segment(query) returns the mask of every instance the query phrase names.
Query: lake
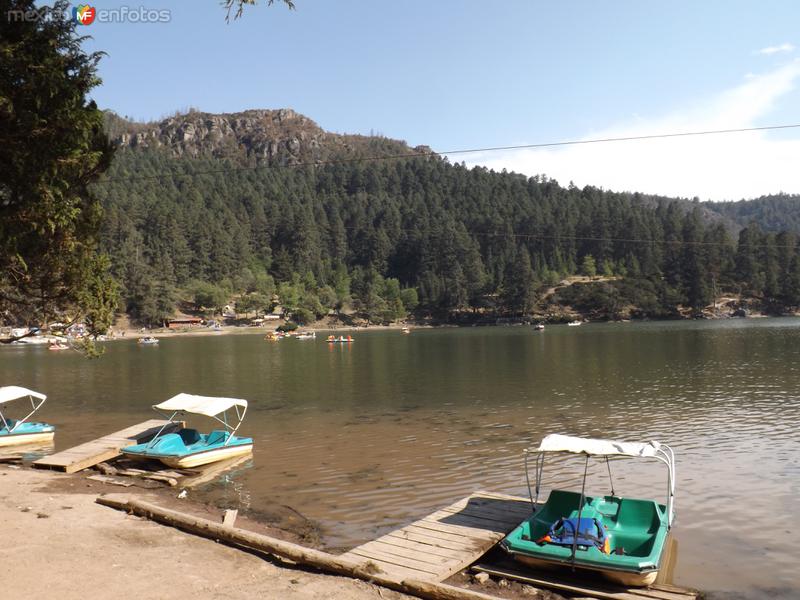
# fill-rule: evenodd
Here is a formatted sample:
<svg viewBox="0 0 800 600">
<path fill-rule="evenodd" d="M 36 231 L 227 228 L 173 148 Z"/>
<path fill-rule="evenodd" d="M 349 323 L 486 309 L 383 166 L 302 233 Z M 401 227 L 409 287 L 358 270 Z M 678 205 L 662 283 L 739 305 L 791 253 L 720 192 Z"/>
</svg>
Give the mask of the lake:
<svg viewBox="0 0 800 600">
<path fill-rule="evenodd" d="M 253 461 L 193 494 L 201 499 L 236 503 L 257 513 L 262 506 L 287 505 L 320 524 L 328 547 L 343 548 L 362 543 L 481 488 L 526 496 L 522 453 L 550 432 L 635 441 L 659 440 L 672 446 L 677 456 L 676 537 L 679 546 L 676 583 L 747 598 L 800 596 L 795 499 L 800 491 L 800 318 L 692 322 L 664 322 L 551 326 L 541 333 L 524 327 L 415 330 L 408 336 L 396 331 L 357 332 L 351 345 L 289 339 L 270 344 L 260 334 L 165 338 L 158 347 L 139 347 L 132 341 L 110 342 L 102 359 L 91 361 L 74 352 L 49 352 L 43 347 L 0 347 L 0 383 L 23 385 L 50 395 L 40 417 L 57 425 L 56 448 L 61 449 L 156 416 L 149 407 L 181 391 L 246 398 L 252 404 L 240 433 L 255 438 Z M 614 467 L 616 493 L 665 499 L 666 473 L 661 464 L 629 461 Z M 547 472 L 547 487 L 578 482 L 584 464 L 566 460 Z M 592 468 L 587 491 L 609 492 L 605 463 Z"/>
</svg>

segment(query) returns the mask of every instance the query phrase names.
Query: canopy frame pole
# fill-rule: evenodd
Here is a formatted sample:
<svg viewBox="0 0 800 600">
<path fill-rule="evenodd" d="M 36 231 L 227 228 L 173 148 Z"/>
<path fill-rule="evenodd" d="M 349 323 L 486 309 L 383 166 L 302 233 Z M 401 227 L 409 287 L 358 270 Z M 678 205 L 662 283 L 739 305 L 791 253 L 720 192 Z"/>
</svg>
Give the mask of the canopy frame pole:
<svg viewBox="0 0 800 600">
<path fill-rule="evenodd" d="M 16 429 L 36 412 L 38 411 L 41 406 L 46 402 L 46 398 L 40 400 L 37 405 L 34 396 L 28 395 L 29 400 L 30 398 L 32 410 L 23 418 L 17 421 L 12 428 L 9 428 L 9 433 L 12 433 Z M 8 429 L 8 423 L 4 416 L 0 412 L 0 418 L 2 418 L 4 424 Z"/>
<path fill-rule="evenodd" d="M 533 492 L 531 486 L 529 474 L 529 460 L 530 454 L 526 449 L 525 453 L 524 464 L 526 483 L 528 490 L 531 504 L 532 510 L 534 513 L 536 509 L 536 503 L 534 500 Z M 538 454 L 537 456 L 537 465 L 538 463 Z"/>
<path fill-rule="evenodd" d="M 248 407 L 245 406 L 240 415 L 239 406 L 238 404 L 234 405 L 239 421 L 236 426 L 236 427 L 231 430 L 231 433 L 223 446 L 228 446 L 235 435 L 236 432 L 242 423 Z"/>
<path fill-rule="evenodd" d="M 159 430 L 155 436 L 148 442 L 146 448 L 151 448 L 159 438 L 164 430 L 167 426 L 174 422 L 174 418 L 180 411 L 177 410 L 173 412 L 171 416 L 167 417 L 167 414 L 158 409 L 155 409 L 163 415 L 168 418 L 168 422 L 163 425 Z"/>
<path fill-rule="evenodd" d="M 611 494 L 612 498 L 616 496 L 614 488 L 613 480 L 611 471 L 610 464 L 609 456 L 606 456 L 606 462 L 608 470 L 609 480 L 610 480 Z"/>
<path fill-rule="evenodd" d="M 575 563 L 581 520 L 582 513 L 585 497 L 585 486 L 588 470 L 589 459 L 590 455 L 586 453 L 585 467 L 584 472 L 581 491 L 577 523 L 574 534 L 574 538 L 571 553 L 572 570 L 575 571 Z"/>
</svg>

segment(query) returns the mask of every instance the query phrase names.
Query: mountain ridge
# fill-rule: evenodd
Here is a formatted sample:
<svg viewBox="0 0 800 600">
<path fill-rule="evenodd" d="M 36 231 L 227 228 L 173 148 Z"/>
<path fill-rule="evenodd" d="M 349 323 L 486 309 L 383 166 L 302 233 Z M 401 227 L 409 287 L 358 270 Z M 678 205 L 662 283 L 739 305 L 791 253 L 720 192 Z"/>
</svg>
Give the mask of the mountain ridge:
<svg viewBox="0 0 800 600">
<path fill-rule="evenodd" d="M 275 109 L 252 109 L 230 113 L 210 113 L 192 110 L 167 117 L 156 122 L 140 123 L 123 118 L 112 112 L 106 112 L 106 129 L 111 141 L 120 149 L 161 149 L 176 157 L 188 157 L 231 158 L 243 163 L 288 166 L 322 163 L 332 160 L 346 160 L 409 154 L 432 153 L 428 146 L 411 147 L 404 141 L 373 135 L 343 134 L 326 131 L 310 118 L 289 108 Z"/>
</svg>

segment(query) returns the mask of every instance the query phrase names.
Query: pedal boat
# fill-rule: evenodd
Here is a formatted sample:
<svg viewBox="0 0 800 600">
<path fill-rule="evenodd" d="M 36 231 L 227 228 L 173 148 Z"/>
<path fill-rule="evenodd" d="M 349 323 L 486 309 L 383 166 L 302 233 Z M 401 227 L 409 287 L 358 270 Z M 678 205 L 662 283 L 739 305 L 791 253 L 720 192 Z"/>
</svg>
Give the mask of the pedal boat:
<svg viewBox="0 0 800 600">
<path fill-rule="evenodd" d="M 45 443 L 53 440 L 55 432 L 55 426 L 46 423 L 27 421 L 31 416 L 39 410 L 46 400 L 46 395 L 18 386 L 0 387 L 0 447 L 20 444 L 39 443 Z M 5 415 L 6 404 L 23 398 L 29 398 L 31 410 L 23 419 L 13 419 Z"/>
<path fill-rule="evenodd" d="M 235 435 L 244 418 L 248 404 L 246 400 L 240 399 L 199 396 L 181 393 L 168 400 L 152 407 L 163 415 L 169 420 L 149 442 L 126 447 L 122 449 L 123 455 L 133 458 L 155 459 L 172 468 L 190 468 L 252 453 L 253 439 L 248 437 L 239 437 Z M 176 418 L 188 413 L 210 417 L 223 425 L 225 429 L 216 429 L 207 434 L 203 434 L 194 429 L 184 427 L 177 432 L 163 433 L 169 424 L 176 422 Z M 228 423 L 228 412 L 232 407 L 235 411 L 236 421 L 235 426 Z"/>
<path fill-rule="evenodd" d="M 544 438 L 538 448 L 525 451 L 525 468 L 533 514 L 501 541 L 500 546 L 518 562 L 539 569 L 569 568 L 578 571 L 598 573 L 608 580 L 625 586 L 638 587 L 649 586 L 656 581 L 668 535 L 674 519 L 674 490 L 675 474 L 674 453 L 670 447 L 657 442 L 635 443 L 573 437 L 554 434 Z M 668 482 L 666 504 L 659 504 L 653 500 L 622 497 L 615 493 L 610 464 L 613 459 L 638 458 L 659 461 L 666 465 Z M 581 492 L 553 489 L 544 505 L 538 502 L 545 457 L 552 454 L 584 455 L 585 460 Z M 585 490 L 587 473 L 590 460 L 605 462 L 611 485 L 610 495 L 587 495 Z M 529 463 L 534 455 L 535 492 L 531 489 Z"/>
</svg>

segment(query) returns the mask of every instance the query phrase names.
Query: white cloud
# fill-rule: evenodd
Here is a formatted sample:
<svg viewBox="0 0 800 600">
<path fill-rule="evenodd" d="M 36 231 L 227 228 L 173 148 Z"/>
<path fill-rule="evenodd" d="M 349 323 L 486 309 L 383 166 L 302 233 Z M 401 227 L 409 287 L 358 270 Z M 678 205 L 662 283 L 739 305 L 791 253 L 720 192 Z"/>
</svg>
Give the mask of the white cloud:
<svg viewBox="0 0 800 600">
<path fill-rule="evenodd" d="M 789 53 L 794 51 L 795 47 L 792 43 L 784 43 L 777 46 L 772 46 L 766 47 L 756 51 L 756 54 L 766 55 L 770 55 L 780 53 Z"/>
<path fill-rule="evenodd" d="M 648 193 L 716 200 L 749 198 L 780 191 L 800 193 L 800 170 L 796 167 L 800 152 L 800 129 L 779 138 L 766 132 L 754 132 L 644 140 L 504 151 L 467 155 L 453 155 L 451 159 L 498 170 L 505 169 L 529 175 L 544 174 L 565 184 L 573 180 L 577 186 L 590 185 L 618 191 L 639 191 Z M 637 116 L 628 123 L 589 133 L 582 139 L 630 137 L 668 133 L 756 127 L 765 124 L 760 120 L 771 111 L 776 101 L 793 90 L 800 76 L 800 62 L 795 61 L 770 72 L 753 76 L 740 85 L 690 108 L 650 119 Z"/>
</svg>

